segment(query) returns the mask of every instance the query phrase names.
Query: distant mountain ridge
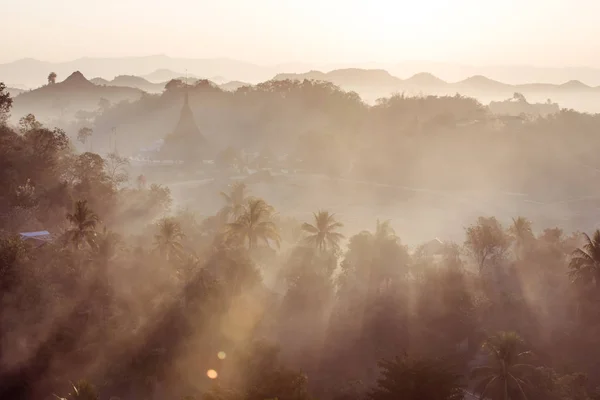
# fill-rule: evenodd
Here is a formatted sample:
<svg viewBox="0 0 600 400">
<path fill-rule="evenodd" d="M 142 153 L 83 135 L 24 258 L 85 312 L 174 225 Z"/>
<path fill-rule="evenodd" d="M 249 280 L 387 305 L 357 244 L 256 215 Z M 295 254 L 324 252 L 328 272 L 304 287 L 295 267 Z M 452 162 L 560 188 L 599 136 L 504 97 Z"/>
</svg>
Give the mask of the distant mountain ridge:
<svg viewBox="0 0 600 400">
<path fill-rule="evenodd" d="M 589 86 L 577 80 L 573 80 L 560 84 L 539 83 L 523 84 L 509 84 L 497 81 L 481 75 L 475 75 L 457 82 L 447 82 L 428 72 L 418 73 L 407 79 L 400 79 L 383 70 L 373 69 L 344 69 L 327 72 L 313 70 L 303 74 L 291 73 L 278 74 L 272 79 L 277 80 L 302 80 L 306 79 L 327 81 L 342 87 L 386 87 L 393 90 L 427 88 L 427 89 L 456 90 L 460 93 L 461 90 L 499 92 L 504 92 L 525 90 L 530 91 L 534 90 L 541 91 L 596 91 L 600 92 L 600 88 Z"/>
<path fill-rule="evenodd" d="M 110 79 L 120 75 L 136 75 L 154 83 L 167 81 L 177 76 L 185 76 L 187 71 L 189 77 L 206 77 L 218 83 L 223 83 L 227 80 L 235 80 L 254 83 L 265 81 L 282 72 L 302 73 L 308 70 L 321 71 L 364 69 L 386 71 L 393 76 L 407 77 L 426 71 L 446 81 L 459 81 L 471 76 L 481 75 L 503 82 L 522 83 L 531 82 L 549 82 L 555 84 L 567 82 L 572 79 L 577 79 L 590 85 L 600 85 L 600 68 L 576 67 L 555 68 L 551 67 L 511 66 L 473 66 L 439 62 L 406 61 L 395 63 L 375 63 L 371 62 L 326 64 L 308 63 L 289 63 L 270 65 L 259 65 L 248 62 L 225 58 L 177 58 L 164 55 L 149 55 L 151 56 L 111 58 L 93 58 L 87 57 L 65 62 L 49 62 L 28 58 L 6 63 L 0 65 L 0 80 L 8 84 L 17 82 L 30 88 L 46 83 L 46 78 L 51 71 L 56 72 L 60 78 L 67 76 L 73 71 L 80 71 L 86 76 L 99 76 Z M 382 79 L 390 79 L 385 77 L 382 72 Z M 12 85 L 21 89 L 26 88 Z"/>
<path fill-rule="evenodd" d="M 123 87 L 127 87 L 139 89 L 149 93 L 157 93 L 161 92 L 164 88 L 166 82 L 160 83 L 153 83 L 147 80 L 142 77 L 131 75 L 120 75 L 109 81 L 109 80 L 99 77 L 91 79 L 90 82 L 96 85 L 107 86 Z"/>
</svg>

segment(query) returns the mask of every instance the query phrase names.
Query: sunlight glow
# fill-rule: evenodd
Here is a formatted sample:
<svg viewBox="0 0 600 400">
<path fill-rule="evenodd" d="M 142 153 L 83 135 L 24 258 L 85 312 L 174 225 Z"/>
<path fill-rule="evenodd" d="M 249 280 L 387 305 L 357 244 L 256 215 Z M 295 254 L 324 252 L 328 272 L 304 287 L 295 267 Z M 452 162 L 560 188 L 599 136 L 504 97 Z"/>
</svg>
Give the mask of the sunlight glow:
<svg viewBox="0 0 600 400">
<path fill-rule="evenodd" d="M 211 379 L 216 379 L 218 376 L 218 372 L 213 369 L 209 369 L 207 372 L 207 376 Z"/>
</svg>

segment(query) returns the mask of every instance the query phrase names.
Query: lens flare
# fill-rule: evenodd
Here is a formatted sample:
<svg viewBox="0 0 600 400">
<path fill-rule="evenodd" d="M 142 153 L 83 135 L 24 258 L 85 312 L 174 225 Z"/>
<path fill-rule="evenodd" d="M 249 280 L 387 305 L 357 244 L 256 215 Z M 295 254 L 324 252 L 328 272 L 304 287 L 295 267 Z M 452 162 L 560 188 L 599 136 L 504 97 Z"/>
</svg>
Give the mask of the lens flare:
<svg viewBox="0 0 600 400">
<path fill-rule="evenodd" d="M 224 360 L 226 357 L 226 353 L 222 351 L 220 351 L 217 355 L 220 360 Z"/>
<path fill-rule="evenodd" d="M 218 376 L 218 372 L 213 369 L 209 369 L 207 372 L 207 376 L 211 379 L 216 379 Z"/>
</svg>

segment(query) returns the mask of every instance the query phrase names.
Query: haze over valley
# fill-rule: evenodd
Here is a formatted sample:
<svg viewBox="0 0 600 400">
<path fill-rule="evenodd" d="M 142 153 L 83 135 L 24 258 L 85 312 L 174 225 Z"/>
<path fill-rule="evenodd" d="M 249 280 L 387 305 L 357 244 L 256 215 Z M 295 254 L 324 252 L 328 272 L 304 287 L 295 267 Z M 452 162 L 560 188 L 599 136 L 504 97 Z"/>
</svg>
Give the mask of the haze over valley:
<svg viewBox="0 0 600 400">
<path fill-rule="evenodd" d="M 65 400 L 599 400 L 600 318 L 600 57 L 595 49 L 600 5 L 588 0 L 565 1 L 491 2 L 429 0 L 415 3 L 329 1 L 198 2 L 174 0 L 165 5 L 141 0 L 22 1 L 3 4 L 0 67 L 0 400 Z"/>
</svg>

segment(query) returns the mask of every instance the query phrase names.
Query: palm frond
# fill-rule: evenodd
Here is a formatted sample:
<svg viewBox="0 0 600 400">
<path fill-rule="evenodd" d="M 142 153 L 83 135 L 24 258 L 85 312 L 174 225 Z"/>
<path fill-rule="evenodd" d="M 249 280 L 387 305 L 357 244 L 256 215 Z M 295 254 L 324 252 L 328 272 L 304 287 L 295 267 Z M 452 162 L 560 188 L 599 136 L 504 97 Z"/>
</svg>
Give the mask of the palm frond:
<svg viewBox="0 0 600 400">
<path fill-rule="evenodd" d="M 318 229 L 314 226 L 306 222 L 301 225 L 301 229 L 307 232 L 312 233 L 317 233 L 318 231 Z"/>
</svg>

